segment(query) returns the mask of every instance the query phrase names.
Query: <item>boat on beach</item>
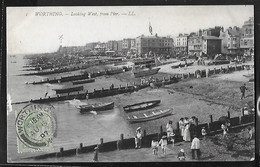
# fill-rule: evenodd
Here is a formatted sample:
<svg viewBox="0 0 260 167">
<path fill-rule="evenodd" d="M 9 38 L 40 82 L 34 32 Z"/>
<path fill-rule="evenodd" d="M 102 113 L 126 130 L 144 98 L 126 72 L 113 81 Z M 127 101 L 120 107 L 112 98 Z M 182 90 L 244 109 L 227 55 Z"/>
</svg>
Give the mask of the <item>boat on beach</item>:
<svg viewBox="0 0 260 167">
<path fill-rule="evenodd" d="M 67 93 L 80 91 L 84 89 L 84 87 L 83 86 L 79 86 L 77 87 L 73 87 L 61 89 L 54 89 L 56 92 L 56 94 Z"/>
<path fill-rule="evenodd" d="M 114 66 L 126 65 L 128 63 L 125 61 L 121 61 L 123 62 L 116 62 L 115 61 Z"/>
<path fill-rule="evenodd" d="M 177 64 L 179 65 L 174 65 L 170 67 L 173 68 L 173 69 L 181 67 L 181 68 L 185 67 L 185 64 Z M 194 63 L 192 62 L 188 63 L 187 62 L 187 66 L 190 66 Z"/>
<path fill-rule="evenodd" d="M 141 122 L 148 121 L 160 118 L 165 116 L 168 115 L 172 114 L 173 109 L 171 107 L 170 109 L 160 110 L 149 111 L 144 113 L 136 114 L 128 115 L 127 120 L 131 123 Z"/>
<path fill-rule="evenodd" d="M 72 81 L 73 85 L 75 85 L 87 83 L 95 82 L 95 79 L 91 78 L 93 79 L 88 79 L 75 81 Z"/>
<path fill-rule="evenodd" d="M 125 112 L 130 112 L 134 111 L 147 109 L 152 108 L 159 104 L 161 101 L 162 100 L 154 100 L 152 101 L 148 101 L 134 104 L 125 106 L 123 108 Z"/>
<path fill-rule="evenodd" d="M 134 73 L 135 78 L 139 77 L 143 77 L 153 75 L 158 73 L 160 69 L 161 68 L 147 69 L 142 70 L 144 69 L 141 70 L 141 69 L 136 70 L 135 67 L 132 69 L 133 75 Z"/>
<path fill-rule="evenodd" d="M 86 105 L 82 105 L 75 107 L 80 110 L 80 113 L 84 113 L 92 111 L 100 111 L 109 110 L 114 108 L 114 102 L 110 102 L 106 103 L 98 103 Z"/>
</svg>

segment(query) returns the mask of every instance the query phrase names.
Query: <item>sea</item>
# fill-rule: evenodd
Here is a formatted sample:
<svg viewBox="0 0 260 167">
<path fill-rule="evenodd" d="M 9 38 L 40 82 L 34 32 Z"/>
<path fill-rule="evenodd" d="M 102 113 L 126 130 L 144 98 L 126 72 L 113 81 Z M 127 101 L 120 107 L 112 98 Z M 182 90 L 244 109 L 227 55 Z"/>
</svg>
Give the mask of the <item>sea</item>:
<svg viewBox="0 0 260 167">
<path fill-rule="evenodd" d="M 7 162 L 16 162 L 23 161 L 28 157 L 39 155 L 51 152 L 58 152 L 62 146 L 64 150 L 72 148 L 78 148 L 81 142 L 85 146 L 95 144 L 99 144 L 100 138 L 104 138 L 104 142 L 108 141 L 119 140 L 122 133 L 124 134 L 125 138 L 129 137 L 133 137 L 134 133 L 129 124 L 121 114 L 122 111 L 116 105 L 114 109 L 103 112 L 97 112 L 93 111 L 87 114 L 80 114 L 80 113 L 76 106 L 84 104 L 100 102 L 109 102 L 112 98 L 105 98 L 92 100 L 73 100 L 51 103 L 54 107 L 54 113 L 56 117 L 56 135 L 53 140 L 54 150 L 40 152 L 18 153 L 17 146 L 17 137 L 15 127 L 16 111 L 20 111 L 24 107 L 30 103 L 28 102 L 17 104 L 13 103 L 28 101 L 31 99 L 37 99 L 44 96 L 48 91 L 48 96 L 55 96 L 55 91 L 52 89 L 57 89 L 71 85 L 68 84 L 45 84 L 39 85 L 25 84 L 28 82 L 38 81 L 47 77 L 52 78 L 61 74 L 56 75 L 42 76 L 30 75 L 32 76 L 23 76 L 19 74 L 29 73 L 34 71 L 23 71 L 24 67 L 28 62 L 28 60 L 23 58 L 23 55 L 7 56 Z M 107 87 L 113 82 L 113 78 L 106 78 L 105 77 L 97 79 L 95 83 L 87 84 L 87 89 L 84 85 L 84 88 L 89 90 L 100 89 L 103 87 Z M 68 73 L 62 73 L 62 75 L 72 75 L 80 72 L 76 72 Z"/>
</svg>

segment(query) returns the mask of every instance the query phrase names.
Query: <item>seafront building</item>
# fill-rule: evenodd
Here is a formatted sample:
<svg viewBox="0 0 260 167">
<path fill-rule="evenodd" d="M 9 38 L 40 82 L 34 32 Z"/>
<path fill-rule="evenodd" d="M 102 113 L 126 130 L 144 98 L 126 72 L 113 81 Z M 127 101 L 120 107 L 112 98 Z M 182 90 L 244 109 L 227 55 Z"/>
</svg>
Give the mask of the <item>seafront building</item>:
<svg viewBox="0 0 260 167">
<path fill-rule="evenodd" d="M 173 43 L 173 39 L 169 37 L 161 37 L 156 34 L 155 36 L 146 36 L 142 35 L 136 38 L 136 51 L 139 56 L 147 54 L 149 55 L 151 52 L 157 54 L 167 54 L 167 55 L 172 53 Z"/>
<path fill-rule="evenodd" d="M 202 52 L 208 55 L 209 57 L 214 58 L 214 57 L 216 54 L 220 54 L 221 52 L 221 45 L 222 39 L 219 38 L 214 36 L 202 36 Z"/>
<path fill-rule="evenodd" d="M 202 51 L 202 36 L 200 36 L 196 34 L 193 34 L 189 36 L 188 43 L 188 54 L 191 55 L 199 55 Z"/>
<path fill-rule="evenodd" d="M 242 28 L 236 26 L 227 28 L 226 30 L 220 26 L 216 26 L 212 28 L 204 29 L 200 29 L 196 32 L 193 32 L 189 34 L 185 34 L 181 33 L 175 37 L 169 37 L 171 36 L 163 37 L 159 36 L 156 34 L 152 36 L 146 36 L 142 35 L 135 38 L 126 38 L 117 41 L 113 40 L 101 43 L 102 42 L 95 42 L 87 43 L 84 47 L 79 46 L 67 47 L 60 47 L 58 51 L 64 54 L 73 54 L 77 53 L 92 54 L 102 54 L 117 55 L 122 56 L 135 55 L 139 56 L 151 53 L 172 55 L 176 56 L 193 55 L 199 56 L 203 53 L 208 54 L 216 54 L 221 53 L 231 55 L 254 55 L 254 17 L 250 17 L 249 20 L 245 21 Z M 221 49 L 219 52 L 219 45 L 221 42 Z"/>
<path fill-rule="evenodd" d="M 222 31 L 220 33 L 219 39 L 220 37 L 222 40 L 221 52 L 225 54 L 229 54 L 234 55 L 239 54 L 240 50 L 240 38 L 242 34 L 242 32 L 240 28 L 236 26 L 232 27 L 234 28 L 230 27 L 224 31 L 222 28 Z"/>
<path fill-rule="evenodd" d="M 240 41 L 240 47 L 243 52 L 247 55 L 252 55 L 253 57 L 254 53 L 254 17 L 250 17 L 249 20 L 245 21 L 243 26 L 242 27 L 242 35 Z"/>
<path fill-rule="evenodd" d="M 175 38 L 175 42 L 174 45 L 175 43 L 174 50 L 175 48 L 175 53 L 180 54 L 187 54 L 188 52 L 188 39 L 189 35 L 187 34 L 180 34 Z"/>
</svg>

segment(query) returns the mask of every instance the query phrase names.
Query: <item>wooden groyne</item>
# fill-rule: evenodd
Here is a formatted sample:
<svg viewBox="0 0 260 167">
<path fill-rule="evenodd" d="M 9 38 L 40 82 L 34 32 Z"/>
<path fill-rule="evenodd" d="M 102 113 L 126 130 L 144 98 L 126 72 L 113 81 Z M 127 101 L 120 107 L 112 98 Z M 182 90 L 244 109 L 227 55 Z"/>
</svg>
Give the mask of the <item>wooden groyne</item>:
<svg viewBox="0 0 260 167">
<path fill-rule="evenodd" d="M 49 78 L 39 81 L 35 81 L 31 83 L 27 83 L 29 84 L 33 84 L 35 85 L 40 84 L 51 83 L 49 84 L 60 83 L 72 81 L 87 79 L 89 79 L 89 74 L 85 73 L 86 74 L 75 75 L 62 77 L 62 76 L 58 78 L 50 79 Z"/>
<path fill-rule="evenodd" d="M 81 73 L 83 74 L 68 76 L 62 77 L 62 76 L 57 78 L 51 79 L 48 78 L 40 81 L 35 81 L 31 83 L 27 83 L 30 84 L 42 84 L 49 83 L 51 84 L 56 83 L 60 83 L 72 81 L 88 79 L 106 75 L 112 75 L 122 73 L 129 70 L 129 68 L 122 68 L 118 69 L 112 69 L 103 71 L 93 72 L 88 72 L 86 71 Z"/>
<path fill-rule="evenodd" d="M 27 159 L 37 159 L 56 158 L 61 157 L 74 156 L 78 154 L 88 153 L 92 153 L 97 144 L 99 148 L 99 152 L 106 152 L 118 150 L 133 149 L 135 148 L 135 138 L 124 138 L 124 134 L 121 134 L 118 140 L 106 142 L 105 143 L 104 138 L 100 138 L 99 143 L 92 145 L 87 146 L 83 146 L 83 142 L 79 144 L 79 147 L 72 149 L 65 150 L 62 146 L 59 152 L 55 152 L 26 158 Z M 195 127 L 194 134 L 200 138 L 202 137 L 201 132 L 203 126 L 207 132 L 207 136 L 212 136 L 223 132 L 220 125 L 224 123 L 220 121 L 213 121 L 212 115 L 209 115 L 210 121 L 209 123 L 204 123 L 198 124 L 198 118 L 195 119 Z M 249 126 L 254 126 L 255 122 L 255 115 L 248 115 L 237 117 L 230 118 L 230 113 L 228 112 L 227 116 L 230 120 L 230 124 L 229 131 L 235 133 L 240 131 L 240 130 Z M 147 129 L 143 129 L 143 136 L 141 140 L 142 148 L 151 148 L 151 142 L 153 138 L 157 138 L 158 141 L 162 136 L 166 134 L 166 130 L 165 132 L 163 126 L 159 126 L 158 129 L 158 133 L 151 134 L 147 134 Z M 182 142 L 182 136 L 180 135 L 179 124 L 180 123 L 176 122 L 177 126 L 174 130 L 175 134 L 175 143 Z"/>
<path fill-rule="evenodd" d="M 119 94 L 130 93 L 149 87 L 151 84 L 151 82 L 143 80 L 140 84 L 133 83 L 133 85 L 127 84 L 124 86 L 120 85 L 119 87 L 115 88 L 111 88 L 105 89 L 103 88 L 98 90 L 94 89 L 93 92 L 89 92 L 88 90 L 79 92 L 69 93 L 65 95 L 58 95 L 55 97 L 51 97 L 35 99 L 31 99 L 30 102 L 37 103 L 47 103 L 61 101 L 77 99 L 79 100 L 90 99 L 99 98 L 117 95 Z M 167 85 L 178 82 L 178 79 L 172 76 L 167 79 L 164 77 L 161 81 L 160 79 L 156 79 L 156 83 L 158 84 L 161 82 L 160 86 L 161 85 Z"/>
<path fill-rule="evenodd" d="M 62 67 L 51 70 L 40 71 L 32 73 L 24 74 L 20 74 L 24 76 L 33 75 L 38 75 L 38 76 L 54 74 L 60 73 L 69 72 L 80 70 L 83 70 L 96 65 L 101 65 L 112 64 L 119 61 L 115 60 L 110 60 L 104 61 L 106 60 L 102 61 L 103 60 L 96 62 L 87 62 L 86 64 L 82 64 L 77 66 L 71 67 Z M 35 70 L 39 70 L 41 68 L 35 68 Z M 35 67 L 33 66 L 27 66 L 30 67 Z"/>
</svg>

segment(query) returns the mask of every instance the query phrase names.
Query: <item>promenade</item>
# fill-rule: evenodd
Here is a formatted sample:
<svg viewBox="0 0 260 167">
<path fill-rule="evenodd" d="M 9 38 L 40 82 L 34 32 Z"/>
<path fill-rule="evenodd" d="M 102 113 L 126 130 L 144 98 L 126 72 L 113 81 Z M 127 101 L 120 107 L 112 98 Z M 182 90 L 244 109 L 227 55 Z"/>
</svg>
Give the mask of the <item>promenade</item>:
<svg viewBox="0 0 260 167">
<path fill-rule="evenodd" d="M 242 129 L 239 133 L 230 133 L 228 139 L 234 143 L 233 150 L 227 150 L 226 145 L 226 140 L 222 140 L 222 134 L 218 134 L 214 136 L 209 136 L 205 139 L 200 139 L 201 151 L 201 157 L 200 161 L 250 161 L 254 157 L 255 141 L 254 139 L 250 140 L 247 140 L 248 134 L 246 129 Z M 99 162 L 179 162 L 177 156 L 180 149 L 184 149 L 186 156 L 186 161 L 199 161 L 196 159 L 192 160 L 191 150 L 190 148 L 191 142 L 179 142 L 174 145 L 170 144 L 167 145 L 166 156 L 163 156 L 161 147 L 159 147 L 158 157 L 156 160 L 152 153 L 152 149 L 150 148 L 133 149 L 119 150 L 107 152 L 99 152 Z M 92 162 L 94 156 L 93 152 L 91 153 L 82 154 L 78 154 L 75 156 L 43 159 L 42 161 L 47 162 Z M 29 163 L 33 159 L 27 159 Z"/>
</svg>

